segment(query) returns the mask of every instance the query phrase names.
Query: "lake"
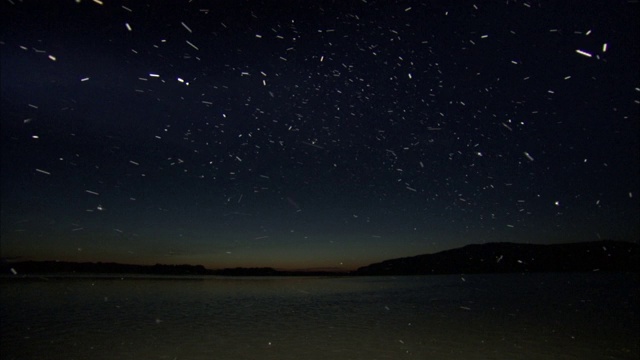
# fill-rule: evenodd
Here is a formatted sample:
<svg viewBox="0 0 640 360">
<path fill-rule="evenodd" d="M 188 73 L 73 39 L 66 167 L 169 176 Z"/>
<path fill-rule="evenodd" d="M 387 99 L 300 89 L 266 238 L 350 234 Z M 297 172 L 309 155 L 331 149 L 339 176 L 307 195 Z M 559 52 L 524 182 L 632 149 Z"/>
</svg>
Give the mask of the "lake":
<svg viewBox="0 0 640 360">
<path fill-rule="evenodd" d="M 383 359 L 638 359 L 640 332 L 638 316 L 638 274 L 596 273 L 579 274 L 524 274 L 386 277 L 302 277 L 234 278 L 215 277 L 175 278 L 140 277 L 0 278 L 0 352 L 2 359 Z"/>
</svg>

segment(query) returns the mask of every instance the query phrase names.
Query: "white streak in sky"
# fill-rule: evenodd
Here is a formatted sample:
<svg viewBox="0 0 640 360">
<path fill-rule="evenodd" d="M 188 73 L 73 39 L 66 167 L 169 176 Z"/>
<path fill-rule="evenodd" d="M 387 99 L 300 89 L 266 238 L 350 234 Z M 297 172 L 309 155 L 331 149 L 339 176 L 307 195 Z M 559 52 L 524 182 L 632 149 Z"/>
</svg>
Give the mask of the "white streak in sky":
<svg viewBox="0 0 640 360">
<path fill-rule="evenodd" d="M 526 156 L 528 160 L 533 161 L 534 161 L 534 159 L 528 152 L 524 152 L 525 158 Z"/>
<path fill-rule="evenodd" d="M 189 33 L 193 33 L 193 32 L 190 27 L 183 22 L 181 22 L 181 24 Z"/>
<path fill-rule="evenodd" d="M 578 49 L 577 48 L 576 53 L 577 53 L 584 56 L 588 57 L 592 57 L 592 54 L 588 52 Z"/>
<path fill-rule="evenodd" d="M 195 50 L 199 50 L 199 48 L 192 43 L 190 41 L 186 40 L 186 43 L 195 49 Z"/>
</svg>

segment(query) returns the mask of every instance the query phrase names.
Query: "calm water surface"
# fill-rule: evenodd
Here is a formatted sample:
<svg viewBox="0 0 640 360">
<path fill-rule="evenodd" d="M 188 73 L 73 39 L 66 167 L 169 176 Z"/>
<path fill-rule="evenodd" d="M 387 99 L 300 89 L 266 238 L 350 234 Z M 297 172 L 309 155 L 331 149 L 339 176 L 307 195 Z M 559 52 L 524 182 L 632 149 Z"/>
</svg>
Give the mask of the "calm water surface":
<svg viewBox="0 0 640 360">
<path fill-rule="evenodd" d="M 638 316 L 638 275 L 589 273 L 585 274 L 533 274 L 399 277 L 308 278 L 225 278 L 219 277 L 179 279 L 147 278 L 94 278 L 0 279 L 0 354 L 2 359 L 363 359 L 638 359 L 640 331 Z"/>
</svg>

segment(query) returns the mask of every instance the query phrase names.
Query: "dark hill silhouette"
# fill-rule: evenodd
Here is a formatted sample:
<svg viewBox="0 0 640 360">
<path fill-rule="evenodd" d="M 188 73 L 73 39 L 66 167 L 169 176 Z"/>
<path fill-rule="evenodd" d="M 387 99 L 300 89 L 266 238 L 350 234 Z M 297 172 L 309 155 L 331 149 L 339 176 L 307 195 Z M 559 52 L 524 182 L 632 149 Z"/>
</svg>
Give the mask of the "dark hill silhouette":
<svg viewBox="0 0 640 360">
<path fill-rule="evenodd" d="M 51 261 L 24 261 L 13 263 L 3 263 L 1 267 L 1 274 L 9 273 L 26 274 L 142 274 L 165 275 L 207 275 L 210 271 L 205 268 L 201 265 L 167 265 L 157 264 L 152 266 L 144 265 L 140 265 L 122 264 L 110 262 L 106 263 Z"/>
<path fill-rule="evenodd" d="M 471 273 L 546 272 L 624 271 L 638 272 L 639 266 L 638 243 L 611 241 L 588 242 L 547 245 L 512 243 L 492 243 L 469 245 L 459 248 L 436 253 L 388 260 L 359 268 L 354 274 L 361 275 L 409 275 Z"/>
<path fill-rule="evenodd" d="M 576 272 L 599 271 L 640 272 L 640 264 L 639 247 L 637 243 L 614 241 L 596 241 L 577 243 L 546 245 L 511 243 L 498 243 L 476 244 L 436 253 L 388 260 L 362 267 L 351 273 L 316 271 L 282 271 L 267 267 L 261 268 L 230 268 L 211 270 L 201 265 L 136 265 L 112 263 L 104 263 L 48 261 L 33 261 L 11 262 L 3 261 L 0 265 L 0 274 L 10 275 L 35 274 L 41 275 L 50 274 L 127 274 L 172 275 L 271 276 L 305 276 L 378 275 L 414 275 L 531 272 Z"/>
<path fill-rule="evenodd" d="M 331 276 L 346 275 L 347 273 L 316 271 L 281 271 L 269 267 L 255 268 L 245 268 L 241 267 L 210 270 L 201 265 L 167 265 L 157 264 L 152 266 L 124 264 L 109 262 L 105 263 L 52 261 L 24 261 L 20 262 L 4 262 L 0 264 L 0 274 L 29 275 L 48 275 L 55 274 L 60 275 L 105 274 L 117 275 L 128 274 L 151 275 L 189 276 L 200 275 L 239 276 Z"/>
</svg>

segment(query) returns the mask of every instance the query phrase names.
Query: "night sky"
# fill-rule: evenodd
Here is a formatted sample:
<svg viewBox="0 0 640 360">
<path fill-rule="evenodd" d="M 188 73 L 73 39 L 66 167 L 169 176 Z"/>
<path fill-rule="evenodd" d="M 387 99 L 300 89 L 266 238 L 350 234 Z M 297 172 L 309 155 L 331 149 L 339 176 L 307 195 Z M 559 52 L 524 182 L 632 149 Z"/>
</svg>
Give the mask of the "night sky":
<svg viewBox="0 0 640 360">
<path fill-rule="evenodd" d="M 6 259 L 105 261 L 141 264 L 202 264 L 209 268 L 263 266 L 285 269 L 350 269 L 385 259 L 436 252 L 473 243 L 507 241 L 545 244 L 606 239 L 637 241 L 640 237 L 640 87 L 639 62 L 640 4 L 635 1 L 250 1 L 57 1 L 3 0 L 1 7 L 1 256 Z"/>
</svg>

